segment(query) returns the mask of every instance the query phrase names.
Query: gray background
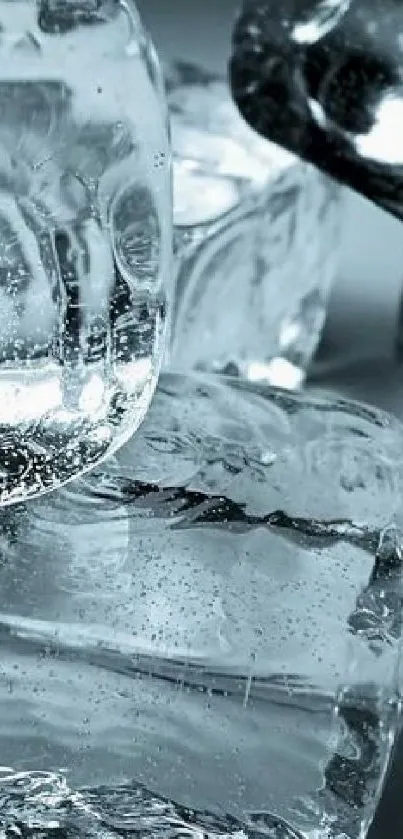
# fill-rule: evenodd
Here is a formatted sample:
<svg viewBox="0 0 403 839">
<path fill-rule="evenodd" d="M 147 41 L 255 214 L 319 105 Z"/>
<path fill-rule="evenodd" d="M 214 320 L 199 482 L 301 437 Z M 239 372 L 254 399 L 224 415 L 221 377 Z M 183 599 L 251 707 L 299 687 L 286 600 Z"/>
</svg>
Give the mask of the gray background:
<svg viewBox="0 0 403 839">
<path fill-rule="evenodd" d="M 403 280 L 403 228 L 401 224 L 360 198 L 345 190 L 339 278 L 333 293 L 325 336 L 321 351 L 322 367 L 317 365 L 313 383 L 387 408 L 403 418 L 403 372 L 397 365 L 395 356 L 398 312 Z M 225 71 L 229 50 L 231 26 L 238 4 L 237 0 L 138 0 L 138 6 L 162 57 L 167 59 L 177 56 L 190 61 L 197 61 L 213 69 Z M 397 748 L 396 757 L 376 823 L 371 833 L 371 839 L 401 839 L 403 835 L 403 741 Z"/>
</svg>

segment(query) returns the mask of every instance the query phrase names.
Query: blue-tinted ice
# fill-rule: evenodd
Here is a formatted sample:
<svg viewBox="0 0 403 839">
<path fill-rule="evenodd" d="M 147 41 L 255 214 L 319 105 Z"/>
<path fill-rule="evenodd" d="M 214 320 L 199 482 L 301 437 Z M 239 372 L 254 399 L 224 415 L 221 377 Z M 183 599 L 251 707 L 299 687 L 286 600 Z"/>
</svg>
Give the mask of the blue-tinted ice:
<svg viewBox="0 0 403 839">
<path fill-rule="evenodd" d="M 308 396 L 296 396 L 214 376 L 165 374 L 146 420 L 131 442 L 111 461 L 82 482 L 31 504 L 3 510 L 0 521 L 0 755 L 5 769 L 0 772 L 0 836 L 122 836 L 254 836 L 260 832 L 276 839 L 358 837 L 372 819 L 391 748 L 397 721 L 402 592 L 401 503 L 402 426 L 374 409 Z"/>
</svg>

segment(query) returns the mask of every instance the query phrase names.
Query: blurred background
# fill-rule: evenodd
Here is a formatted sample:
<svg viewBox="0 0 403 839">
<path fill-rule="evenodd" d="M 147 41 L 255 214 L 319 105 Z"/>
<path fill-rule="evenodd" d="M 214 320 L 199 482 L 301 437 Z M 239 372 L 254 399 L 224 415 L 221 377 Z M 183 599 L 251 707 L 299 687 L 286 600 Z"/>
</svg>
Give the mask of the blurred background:
<svg viewBox="0 0 403 839">
<path fill-rule="evenodd" d="M 397 364 L 398 322 L 403 284 L 403 229 L 400 223 L 349 191 L 344 189 L 344 205 L 339 278 L 333 292 L 327 325 L 318 360 L 311 377 L 312 384 L 372 402 L 403 417 L 403 388 L 401 371 Z M 199 63 L 213 70 L 225 72 L 230 48 L 231 27 L 239 2 L 234 0 L 138 0 L 139 9 L 163 59 L 175 57 Z M 396 748 L 396 757 L 376 823 L 369 839 L 401 839 L 403 832 L 403 742 Z"/>
<path fill-rule="evenodd" d="M 339 282 L 334 289 L 325 339 L 326 352 L 332 356 L 332 363 L 345 358 L 368 359 L 384 359 L 393 355 L 396 339 L 397 317 L 403 281 L 403 231 L 400 223 L 373 206 L 367 201 L 345 190 Z M 225 72 L 230 48 L 231 27 L 240 0 L 138 0 L 138 6 L 163 58 L 178 56 L 189 61 L 195 61 L 215 70 Z"/>
</svg>

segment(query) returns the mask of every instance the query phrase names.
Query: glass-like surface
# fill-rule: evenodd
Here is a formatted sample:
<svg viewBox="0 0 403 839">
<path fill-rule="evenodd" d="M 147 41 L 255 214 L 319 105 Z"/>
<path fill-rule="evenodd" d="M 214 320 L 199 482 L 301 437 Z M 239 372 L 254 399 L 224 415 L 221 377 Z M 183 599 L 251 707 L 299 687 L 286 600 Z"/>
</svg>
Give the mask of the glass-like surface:
<svg viewBox="0 0 403 839">
<path fill-rule="evenodd" d="M 119 447 L 137 427 L 147 409 L 155 384 L 161 358 L 167 284 L 170 278 L 171 216 L 170 160 L 166 111 L 156 56 L 131 0 L 12 0 L 0 1 L 0 505 L 48 490 L 82 472 Z"/>
<path fill-rule="evenodd" d="M 217 376 L 164 375 L 144 424 L 129 444 L 97 471 L 53 495 L 0 511 L 0 836 L 51 839 L 85 837 L 269 837 L 273 839 L 354 839 L 364 836 L 375 811 L 398 720 L 399 659 L 402 613 L 401 473 L 403 445 L 402 425 L 381 412 L 345 401 L 292 395 Z"/>
<path fill-rule="evenodd" d="M 248 379 L 293 388 L 301 384 L 319 339 L 325 318 L 329 292 L 338 266 L 339 220 L 338 188 L 314 168 L 260 137 L 241 118 L 231 98 L 228 83 L 194 66 L 178 64 L 168 71 L 168 99 L 171 116 L 174 167 L 175 274 L 176 278 L 174 315 L 171 337 L 171 364 L 178 369 L 194 368 L 239 375 Z"/>
</svg>

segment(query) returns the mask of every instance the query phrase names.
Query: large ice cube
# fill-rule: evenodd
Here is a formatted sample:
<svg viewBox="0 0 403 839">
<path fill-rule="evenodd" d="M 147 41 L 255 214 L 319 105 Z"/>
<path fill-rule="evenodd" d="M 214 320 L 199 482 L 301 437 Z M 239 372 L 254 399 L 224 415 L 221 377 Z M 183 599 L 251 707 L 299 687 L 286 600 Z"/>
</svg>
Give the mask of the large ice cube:
<svg viewBox="0 0 403 839">
<path fill-rule="evenodd" d="M 165 374 L 144 425 L 120 454 L 84 481 L 28 505 L 0 511 L 0 751 L 2 764 L 20 771 L 65 772 L 72 788 L 102 785 L 105 791 L 129 780 L 188 807 L 247 818 L 246 813 L 264 811 L 288 823 L 291 832 L 271 832 L 278 839 L 291 836 L 314 837 L 356 836 L 373 813 L 395 731 L 402 605 L 401 506 L 402 426 L 380 412 L 344 402 L 291 395 L 219 376 Z"/>
</svg>

